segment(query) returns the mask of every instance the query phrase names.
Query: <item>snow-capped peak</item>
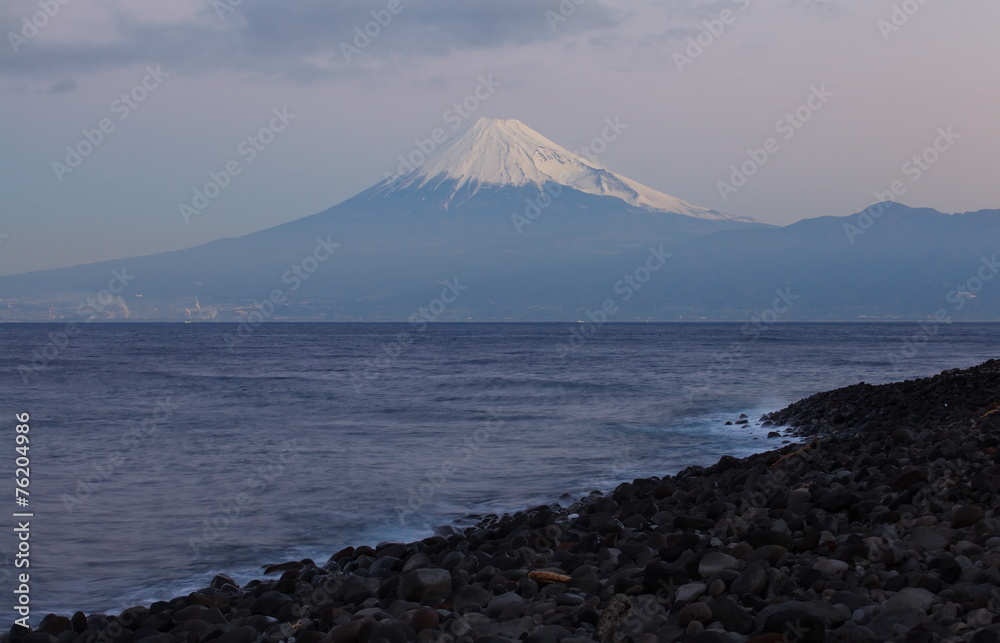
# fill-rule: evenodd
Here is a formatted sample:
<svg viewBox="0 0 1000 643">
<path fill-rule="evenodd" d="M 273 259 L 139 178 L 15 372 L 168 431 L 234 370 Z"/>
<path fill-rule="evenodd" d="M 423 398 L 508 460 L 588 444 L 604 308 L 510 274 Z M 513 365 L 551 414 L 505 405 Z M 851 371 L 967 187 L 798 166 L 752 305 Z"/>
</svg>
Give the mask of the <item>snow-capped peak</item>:
<svg viewBox="0 0 1000 643">
<path fill-rule="evenodd" d="M 593 161 L 569 151 L 548 139 L 518 120 L 481 118 L 430 155 L 419 167 L 389 180 L 387 184 L 391 191 L 454 180 L 454 191 L 464 188 L 473 194 L 483 187 L 500 185 L 505 186 L 543 185 L 553 182 L 591 194 L 619 198 L 637 207 L 708 219 L 736 219 L 673 197 L 611 172 Z"/>
</svg>

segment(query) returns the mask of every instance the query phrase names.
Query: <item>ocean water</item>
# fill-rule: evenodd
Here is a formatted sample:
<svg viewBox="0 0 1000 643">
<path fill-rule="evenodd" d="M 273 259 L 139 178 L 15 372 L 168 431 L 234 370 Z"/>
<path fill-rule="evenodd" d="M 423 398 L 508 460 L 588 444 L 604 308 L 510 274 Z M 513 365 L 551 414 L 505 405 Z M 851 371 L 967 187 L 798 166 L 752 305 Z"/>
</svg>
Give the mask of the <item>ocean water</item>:
<svg viewBox="0 0 1000 643">
<path fill-rule="evenodd" d="M 47 612 L 117 612 L 127 606 L 167 599 L 203 586 L 219 571 L 245 581 L 260 575 L 262 564 L 310 557 L 321 563 L 343 546 L 423 538 L 441 524 L 468 524 L 480 515 L 573 499 L 636 477 L 674 473 L 688 466 L 712 464 L 725 454 L 743 456 L 779 445 L 755 424 L 760 415 L 819 391 L 864 381 L 876 383 L 927 375 L 997 357 L 1000 324 L 956 324 L 922 329 L 914 324 L 778 324 L 756 327 L 733 324 L 459 324 L 266 324 L 230 348 L 225 339 L 236 330 L 228 324 L 91 324 L 66 341 L 58 324 L 0 325 L 0 441 L 8 441 L 0 469 L 10 495 L 1 512 L 0 593 L 9 597 L 15 586 L 13 511 L 32 510 L 30 563 L 33 623 Z M 17 509 L 14 497 L 15 413 L 30 412 L 30 507 Z M 742 412 L 754 420 L 748 428 L 724 425 Z M 9 627 L 14 612 L 0 610 L 0 627 Z"/>
</svg>

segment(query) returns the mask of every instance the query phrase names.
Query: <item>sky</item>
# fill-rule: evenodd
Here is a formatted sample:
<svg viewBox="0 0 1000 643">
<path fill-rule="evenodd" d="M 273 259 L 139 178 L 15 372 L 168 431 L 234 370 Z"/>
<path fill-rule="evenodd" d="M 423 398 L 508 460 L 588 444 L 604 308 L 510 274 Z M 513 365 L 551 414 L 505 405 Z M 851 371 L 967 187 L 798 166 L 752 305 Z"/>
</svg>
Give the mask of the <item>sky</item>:
<svg viewBox="0 0 1000 643">
<path fill-rule="evenodd" d="M 452 135 L 481 117 L 518 119 L 568 149 L 600 150 L 598 161 L 611 170 L 692 203 L 778 225 L 819 216 L 852 214 L 887 195 L 909 205 L 958 212 L 1000 207 L 998 102 L 1000 4 L 993 0 L 636 0 L 625 2 L 594 0 L 336 0 L 6 0 L 0 7 L 0 90 L 3 96 L 0 127 L 0 275 L 192 247 L 219 238 L 240 236 L 322 211 L 380 181 L 438 128 Z M 595 147 L 609 120 L 621 124 L 615 139 Z"/>
</svg>

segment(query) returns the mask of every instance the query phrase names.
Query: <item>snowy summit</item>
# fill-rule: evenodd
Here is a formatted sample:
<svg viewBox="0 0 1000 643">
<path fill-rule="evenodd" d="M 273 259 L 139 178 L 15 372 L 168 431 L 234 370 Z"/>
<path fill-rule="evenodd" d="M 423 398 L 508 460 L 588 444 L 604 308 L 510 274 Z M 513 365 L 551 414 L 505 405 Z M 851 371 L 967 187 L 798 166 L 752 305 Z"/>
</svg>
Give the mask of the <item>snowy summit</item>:
<svg viewBox="0 0 1000 643">
<path fill-rule="evenodd" d="M 429 156 L 424 163 L 415 169 L 386 181 L 387 193 L 408 188 L 436 187 L 445 182 L 452 182 L 455 193 L 464 188 L 473 194 L 486 186 L 538 186 L 540 190 L 546 183 L 557 183 L 589 194 L 619 198 L 633 206 L 650 210 L 674 213 L 703 219 L 734 220 L 738 218 L 695 205 L 653 189 L 600 167 L 595 163 L 556 144 L 518 120 L 481 118 Z"/>
</svg>

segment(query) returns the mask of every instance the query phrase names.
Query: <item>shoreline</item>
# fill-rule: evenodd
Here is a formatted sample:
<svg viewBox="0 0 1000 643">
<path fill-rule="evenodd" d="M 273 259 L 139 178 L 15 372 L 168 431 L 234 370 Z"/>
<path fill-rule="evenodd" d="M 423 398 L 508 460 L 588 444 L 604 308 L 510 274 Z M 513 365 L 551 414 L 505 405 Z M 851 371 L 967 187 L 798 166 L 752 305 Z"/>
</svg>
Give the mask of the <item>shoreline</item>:
<svg viewBox="0 0 1000 643">
<path fill-rule="evenodd" d="M 1000 362 L 993 360 L 969 369 L 947 371 L 935 377 L 874 386 L 863 383 L 811 396 L 761 419 L 790 427 L 808 444 L 793 444 L 740 459 L 727 456 L 711 467 L 690 467 L 675 475 L 634 480 L 606 493 L 594 493 L 568 506 L 544 505 L 500 517 L 489 517 L 470 528 L 443 527 L 422 541 L 343 549 L 325 562 L 299 561 L 268 567 L 263 575 L 281 575 L 240 586 L 222 574 L 201 591 L 113 616 L 48 616 L 30 636 L 17 629 L 2 639 L 21 643 L 114 643 L 218 640 L 222 643 L 295 640 L 299 643 L 366 641 L 601 641 L 606 640 L 723 642 L 832 641 L 1000 641 L 1000 621 L 992 623 L 1000 606 L 1000 516 L 995 515 L 1000 478 Z"/>
</svg>

